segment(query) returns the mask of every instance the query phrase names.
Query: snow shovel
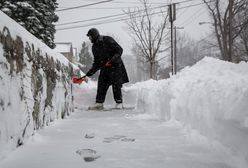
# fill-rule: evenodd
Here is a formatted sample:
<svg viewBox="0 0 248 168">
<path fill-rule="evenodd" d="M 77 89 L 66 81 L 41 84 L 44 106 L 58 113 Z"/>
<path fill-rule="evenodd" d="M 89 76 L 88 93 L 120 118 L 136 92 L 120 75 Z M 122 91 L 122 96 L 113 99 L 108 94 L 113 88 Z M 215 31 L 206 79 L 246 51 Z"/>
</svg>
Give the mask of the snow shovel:
<svg viewBox="0 0 248 168">
<path fill-rule="evenodd" d="M 84 80 L 87 84 L 88 81 L 86 77 L 86 75 L 85 75 L 81 77 L 73 76 L 72 78 L 72 82 L 75 84 L 79 84 L 80 85 Z"/>
<path fill-rule="evenodd" d="M 81 77 L 73 76 L 72 78 L 72 82 L 76 84 L 79 84 L 80 85 L 84 80 L 87 84 L 88 81 L 86 77 L 88 76 L 85 75 Z M 107 67 L 112 67 L 112 64 L 110 62 L 109 60 L 105 65 L 100 68 Z"/>
</svg>

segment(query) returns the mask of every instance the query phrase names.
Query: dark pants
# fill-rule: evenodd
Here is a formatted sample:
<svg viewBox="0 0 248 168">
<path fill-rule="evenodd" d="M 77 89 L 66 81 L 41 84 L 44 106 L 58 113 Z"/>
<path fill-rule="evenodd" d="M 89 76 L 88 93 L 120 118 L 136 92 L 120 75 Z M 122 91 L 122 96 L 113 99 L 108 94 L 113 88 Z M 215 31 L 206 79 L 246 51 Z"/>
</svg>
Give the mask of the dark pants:
<svg viewBox="0 0 248 168">
<path fill-rule="evenodd" d="M 108 89 L 110 85 L 111 84 L 100 83 L 98 82 L 97 94 L 96 99 L 96 103 L 104 103 Z M 122 103 L 122 90 L 121 92 L 122 85 L 117 85 L 113 84 L 112 87 L 113 94 L 115 102 L 118 103 Z"/>
</svg>

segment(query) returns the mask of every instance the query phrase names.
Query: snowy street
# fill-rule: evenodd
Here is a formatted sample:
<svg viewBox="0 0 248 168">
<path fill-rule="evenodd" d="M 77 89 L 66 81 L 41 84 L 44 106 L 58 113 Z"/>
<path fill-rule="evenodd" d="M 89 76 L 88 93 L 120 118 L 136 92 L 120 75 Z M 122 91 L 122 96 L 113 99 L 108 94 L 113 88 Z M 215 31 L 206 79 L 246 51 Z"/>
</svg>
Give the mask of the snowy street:
<svg viewBox="0 0 248 168">
<path fill-rule="evenodd" d="M 29 168 L 33 167 L 40 168 L 67 168 L 92 167 L 97 168 L 101 167 L 114 168 L 126 168 L 130 167 L 145 168 L 160 168 L 164 167 L 175 168 L 210 168 L 228 168 L 233 166 L 227 165 L 228 157 L 224 152 L 217 147 L 204 142 L 204 137 L 201 141 L 200 136 L 196 139 L 189 137 L 178 123 L 172 121 L 164 122 L 146 119 L 141 119 L 143 114 L 130 110 L 97 112 L 89 111 L 83 112 L 78 110 L 67 119 L 57 121 L 44 129 L 36 132 L 27 144 L 17 149 L 9 155 L 0 164 L 0 168 L 11 168 L 22 167 Z M 84 157 L 92 156 L 92 154 L 84 152 L 81 156 L 76 152 L 83 149 L 91 149 L 96 152 L 93 156 L 97 156 L 96 160 L 89 162 L 84 161 Z"/>
</svg>

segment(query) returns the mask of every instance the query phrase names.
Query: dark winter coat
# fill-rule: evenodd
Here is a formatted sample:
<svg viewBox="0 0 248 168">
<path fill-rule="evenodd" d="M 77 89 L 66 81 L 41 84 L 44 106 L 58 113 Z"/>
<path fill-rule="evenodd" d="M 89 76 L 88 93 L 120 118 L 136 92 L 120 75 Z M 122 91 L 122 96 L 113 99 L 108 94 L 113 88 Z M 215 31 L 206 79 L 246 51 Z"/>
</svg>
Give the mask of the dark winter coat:
<svg viewBox="0 0 248 168">
<path fill-rule="evenodd" d="M 121 84 L 129 82 L 128 76 L 125 67 L 121 58 L 121 57 L 123 50 L 119 44 L 111 37 L 107 36 L 99 36 L 97 40 L 93 43 L 92 50 L 94 58 L 94 60 L 93 64 L 91 68 L 85 75 L 90 76 L 100 69 L 99 83 L 106 83 L 106 82 L 111 85 L 116 84 L 121 85 Z M 104 65 L 108 62 L 113 65 L 111 67 L 107 67 Z"/>
</svg>

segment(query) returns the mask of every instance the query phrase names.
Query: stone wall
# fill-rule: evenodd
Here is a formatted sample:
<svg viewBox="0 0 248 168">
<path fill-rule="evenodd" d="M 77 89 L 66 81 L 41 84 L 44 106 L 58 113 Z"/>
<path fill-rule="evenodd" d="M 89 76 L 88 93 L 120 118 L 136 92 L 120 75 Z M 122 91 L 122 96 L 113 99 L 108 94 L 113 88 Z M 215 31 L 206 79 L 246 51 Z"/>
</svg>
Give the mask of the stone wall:
<svg viewBox="0 0 248 168">
<path fill-rule="evenodd" d="M 11 34 L 15 28 L 11 27 L 12 32 L 8 26 L 3 26 L 3 28 L 0 32 L 0 97 L 0 156 L 4 151 L 8 151 L 23 144 L 36 130 L 48 125 L 48 124 L 56 119 L 62 119 L 69 115 L 73 110 L 73 99 L 71 85 L 71 76 L 74 74 L 79 72 L 71 63 L 64 61 L 63 56 L 59 54 L 53 55 L 54 52 L 47 47 L 43 48 L 36 44 L 37 39 L 29 41 L 27 39 L 15 34 Z M 60 61 L 59 56 L 63 61 Z"/>
</svg>

